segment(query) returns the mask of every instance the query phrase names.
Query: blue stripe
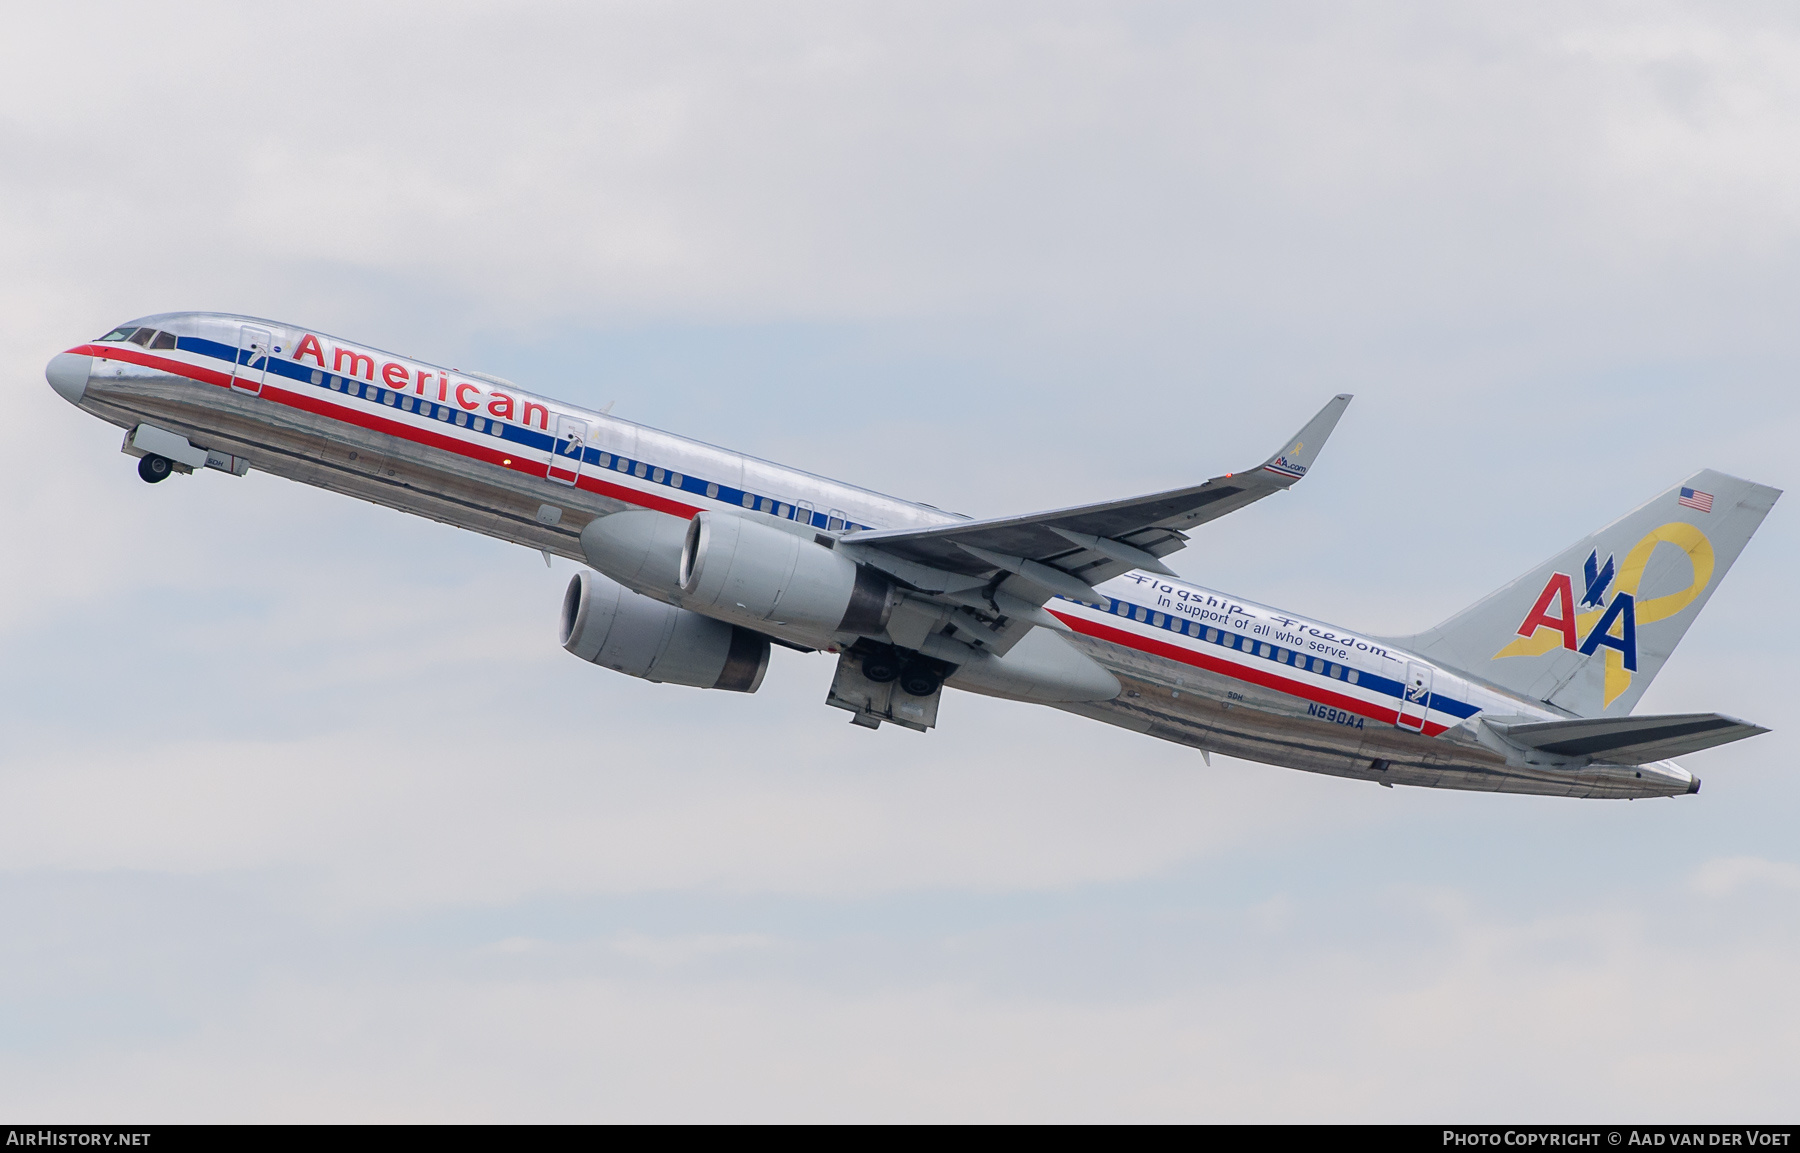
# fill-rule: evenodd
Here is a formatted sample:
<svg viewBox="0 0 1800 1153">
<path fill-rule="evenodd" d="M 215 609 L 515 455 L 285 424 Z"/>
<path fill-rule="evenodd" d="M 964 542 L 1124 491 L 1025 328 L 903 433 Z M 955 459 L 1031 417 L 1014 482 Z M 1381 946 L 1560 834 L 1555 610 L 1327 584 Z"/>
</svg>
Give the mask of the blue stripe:
<svg viewBox="0 0 1800 1153">
<path fill-rule="evenodd" d="M 1175 633 L 1204 644 L 1210 644 L 1281 665 L 1291 674 L 1300 673 L 1341 684 L 1349 684 L 1308 668 L 1303 669 L 1278 658 L 1278 654 L 1300 652 L 1292 647 L 1249 638 L 1253 646 L 1247 650 L 1240 647 L 1242 635 L 1178 619 L 1174 614 L 1113 598 L 1107 606 L 1097 606 L 1135 622 Z M 1381 695 L 1400 699 L 1405 686 L 1401 681 L 1358 669 L 1355 687 L 1369 689 Z M 1465 719 L 1480 711 L 1477 707 L 1432 692 L 1426 701 L 1427 709 Z M 1342 662 L 1301 653 L 1309 661 L 1322 659 L 1350 671 L 1350 666 Z M 1261 645 L 1267 645 L 1271 651 L 1267 658 L 1259 655 Z M 1190 624 L 1201 631 L 1197 635 L 1187 631 L 1182 626 Z M 1154 623 L 1159 615 L 1164 620 L 1161 625 Z M 1217 639 L 1207 640 L 1207 633 L 1213 634 Z M 1136 616 L 1139 612 L 1145 614 L 1141 620 Z"/>
<path fill-rule="evenodd" d="M 665 486 L 781 518 L 800 521 L 816 528 L 829 529 L 829 514 L 815 510 L 808 512 L 782 499 L 684 475 L 680 484 L 673 483 L 674 470 L 665 470 Z M 471 431 L 472 435 L 490 436 L 571 460 L 566 439 L 486 415 L 495 433 Z M 335 392 L 329 381 L 339 376 L 280 357 L 268 357 L 266 371 L 295 382 Z M 177 350 L 199 354 L 237 366 L 251 365 L 250 352 L 202 337 L 177 337 Z M 660 466 L 621 457 L 584 445 L 582 463 L 632 474 L 641 463 L 647 473 Z M 393 407 L 404 394 L 354 377 L 339 377 L 360 386 L 366 399 Z M 844 520 L 843 531 L 864 531 L 874 526 Z M 609 457 L 609 466 L 601 466 L 601 456 Z"/>
</svg>

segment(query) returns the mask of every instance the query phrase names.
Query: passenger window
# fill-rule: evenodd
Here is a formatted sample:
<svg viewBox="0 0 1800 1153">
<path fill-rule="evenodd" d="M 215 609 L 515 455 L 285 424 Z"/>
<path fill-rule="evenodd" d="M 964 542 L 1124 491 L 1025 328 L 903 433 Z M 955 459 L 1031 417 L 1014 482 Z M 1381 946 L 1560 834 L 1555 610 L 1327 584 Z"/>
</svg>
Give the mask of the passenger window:
<svg viewBox="0 0 1800 1153">
<path fill-rule="evenodd" d="M 771 511 L 773 504 L 772 498 L 763 497 L 760 501 L 760 511 L 767 513 Z"/>
<path fill-rule="evenodd" d="M 389 406 L 394 406 L 397 398 L 397 394 L 383 390 L 381 394 L 382 402 Z"/>
<path fill-rule="evenodd" d="M 310 383 L 316 386 L 321 384 L 323 380 L 323 374 L 318 370 L 313 370 L 310 375 Z"/>
<path fill-rule="evenodd" d="M 1353 669 L 1348 671 L 1347 676 L 1349 683 L 1353 684 L 1357 684 L 1359 679 L 1359 672 Z"/>
<path fill-rule="evenodd" d="M 715 482 L 708 482 L 705 489 L 706 496 L 710 499 L 716 499 L 719 494 L 719 485 Z"/>
<path fill-rule="evenodd" d="M 128 340 L 141 346 L 148 346 L 152 338 L 155 334 L 155 330 L 150 328 L 139 328 L 129 336 Z"/>
<path fill-rule="evenodd" d="M 332 375 L 328 382 L 330 388 L 335 391 L 341 391 L 343 384 L 341 378 Z"/>
<path fill-rule="evenodd" d="M 1342 671 L 1341 667 L 1332 663 L 1329 667 L 1329 676 L 1334 679 L 1341 679 L 1341 675 Z"/>
<path fill-rule="evenodd" d="M 1209 628 L 1205 630 L 1205 640 L 1209 643 L 1216 643 L 1218 639 L 1218 635 L 1215 629 Z"/>
<path fill-rule="evenodd" d="M 684 478 L 682 474 L 675 472 L 670 474 L 669 483 L 674 487 L 679 489 L 684 487 Z"/>
<path fill-rule="evenodd" d="M 1164 614 L 1154 614 L 1152 623 L 1155 627 L 1162 628 L 1166 622 L 1166 618 Z"/>
<path fill-rule="evenodd" d="M 664 481 L 666 474 L 665 470 L 661 468 L 655 468 L 652 472 L 651 478 L 654 483 L 661 483 Z"/>
<path fill-rule="evenodd" d="M 610 454 L 606 452 L 601 452 L 598 457 L 598 463 L 601 468 L 610 468 L 612 459 Z"/>
<path fill-rule="evenodd" d="M 154 349 L 175 349 L 177 344 L 175 335 L 164 331 L 158 331 L 149 346 Z"/>
<path fill-rule="evenodd" d="M 616 457 L 614 466 L 616 470 L 625 473 L 629 473 L 629 463 L 624 457 Z"/>
<path fill-rule="evenodd" d="M 475 431 L 480 432 L 485 431 L 485 418 L 477 416 L 473 418 L 473 427 Z"/>
<path fill-rule="evenodd" d="M 468 424 L 468 413 L 460 411 L 455 414 L 455 422 L 460 427 L 466 427 Z"/>
<path fill-rule="evenodd" d="M 754 508 L 755 504 L 755 498 L 752 493 L 745 492 L 742 498 L 742 506 L 748 508 Z"/>
<path fill-rule="evenodd" d="M 641 478 L 646 477 L 648 470 L 647 465 L 642 462 L 638 462 L 635 466 L 633 473 L 636 477 Z"/>
<path fill-rule="evenodd" d="M 447 406 L 439 406 L 437 410 L 437 416 L 439 420 L 446 421 L 451 420 L 451 409 Z"/>
<path fill-rule="evenodd" d="M 411 411 L 413 408 L 413 399 L 410 397 L 404 397 L 401 402 L 401 408 L 406 411 Z"/>
</svg>

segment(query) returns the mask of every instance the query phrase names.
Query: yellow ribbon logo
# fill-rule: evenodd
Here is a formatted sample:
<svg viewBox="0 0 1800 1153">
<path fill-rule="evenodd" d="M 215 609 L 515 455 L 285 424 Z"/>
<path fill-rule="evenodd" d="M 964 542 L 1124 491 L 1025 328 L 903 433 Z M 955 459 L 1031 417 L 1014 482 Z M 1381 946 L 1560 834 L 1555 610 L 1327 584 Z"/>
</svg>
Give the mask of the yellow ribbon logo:
<svg viewBox="0 0 1800 1153">
<path fill-rule="evenodd" d="M 1665 542 L 1683 550 L 1691 564 L 1693 579 L 1688 588 L 1636 604 L 1636 622 L 1640 626 L 1666 619 L 1684 610 L 1708 586 L 1717 564 L 1714 549 L 1706 535 L 1693 525 L 1681 522 L 1668 522 L 1642 538 L 1627 555 L 1617 577 L 1615 591 L 1635 597 L 1657 545 Z M 1495 654 L 1494 658 L 1542 655 L 1563 646 L 1564 633 L 1542 624 L 1528 637 L 1517 638 Z M 1609 647 L 1605 652 L 1604 705 L 1609 705 L 1631 685 L 1632 672 L 1624 668 L 1623 652 Z M 1604 614 L 1598 608 L 1576 615 L 1576 629 L 1582 636 L 1587 635 Z"/>
</svg>

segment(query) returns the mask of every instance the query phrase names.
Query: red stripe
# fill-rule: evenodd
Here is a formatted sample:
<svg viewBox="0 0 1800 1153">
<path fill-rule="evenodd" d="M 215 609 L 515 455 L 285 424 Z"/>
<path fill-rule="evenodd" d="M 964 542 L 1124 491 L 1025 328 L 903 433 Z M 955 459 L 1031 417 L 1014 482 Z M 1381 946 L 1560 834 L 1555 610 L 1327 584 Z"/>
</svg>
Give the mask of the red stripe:
<svg viewBox="0 0 1800 1153">
<path fill-rule="evenodd" d="M 295 391 L 265 376 L 260 397 L 291 407 L 532 476 L 547 477 L 548 465 L 523 458 L 523 453 L 494 448 L 351 407 L 302 391 Z M 82 345 L 68 352 L 126 361 L 220 387 L 231 387 L 232 376 L 211 369 L 118 346 Z M 594 474 L 584 470 L 574 487 L 689 520 L 700 507 L 614 483 L 604 471 Z M 512 465 L 501 463 L 510 457 Z"/>
<path fill-rule="evenodd" d="M 89 344 L 70 349 L 70 353 L 87 355 L 142 365 L 210 384 L 229 387 L 231 380 L 230 374 L 137 350 L 110 345 L 103 346 Z"/>
<path fill-rule="evenodd" d="M 1389 724 L 1397 724 L 1398 710 L 1384 709 L 1365 701 L 1253 667 L 1249 667 L 1170 643 L 1052 609 L 1052 614 L 1082 634 L 1240 680 Z M 1426 720 L 1424 735 L 1436 736 L 1450 727 Z"/>
</svg>

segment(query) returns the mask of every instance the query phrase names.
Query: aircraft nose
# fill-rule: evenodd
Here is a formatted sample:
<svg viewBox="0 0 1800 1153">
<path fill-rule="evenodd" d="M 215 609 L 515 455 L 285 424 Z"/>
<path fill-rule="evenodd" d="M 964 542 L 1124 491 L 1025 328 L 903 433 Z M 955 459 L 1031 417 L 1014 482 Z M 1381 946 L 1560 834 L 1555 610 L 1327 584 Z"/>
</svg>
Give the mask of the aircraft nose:
<svg viewBox="0 0 1800 1153">
<path fill-rule="evenodd" d="M 93 365 L 93 357 L 65 352 L 54 356 L 46 368 L 46 378 L 53 389 L 72 404 L 79 404 L 84 394 Z"/>
</svg>

